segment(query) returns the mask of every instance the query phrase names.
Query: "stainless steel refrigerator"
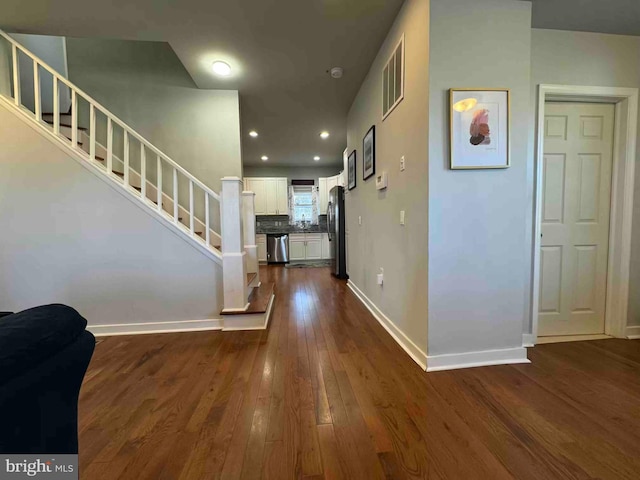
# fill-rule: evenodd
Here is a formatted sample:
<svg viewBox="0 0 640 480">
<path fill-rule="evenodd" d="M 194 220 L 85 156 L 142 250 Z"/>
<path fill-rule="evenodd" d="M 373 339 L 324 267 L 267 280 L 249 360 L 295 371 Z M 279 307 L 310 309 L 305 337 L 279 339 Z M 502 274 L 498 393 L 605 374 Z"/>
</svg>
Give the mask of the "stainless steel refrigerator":
<svg viewBox="0 0 640 480">
<path fill-rule="evenodd" d="M 332 274 L 341 279 L 348 279 L 346 268 L 346 236 L 345 213 L 345 201 L 344 188 L 340 186 L 336 186 L 330 190 L 327 214 L 327 219 L 328 233 L 332 255 L 331 262 Z"/>
</svg>

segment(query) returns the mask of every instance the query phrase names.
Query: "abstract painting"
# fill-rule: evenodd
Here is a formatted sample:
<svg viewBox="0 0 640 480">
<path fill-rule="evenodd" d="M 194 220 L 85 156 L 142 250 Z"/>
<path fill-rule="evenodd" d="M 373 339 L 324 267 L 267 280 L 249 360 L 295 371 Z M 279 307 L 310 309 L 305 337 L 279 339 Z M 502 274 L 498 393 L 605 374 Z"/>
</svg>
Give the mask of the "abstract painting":
<svg viewBox="0 0 640 480">
<path fill-rule="evenodd" d="M 475 169 L 508 168 L 510 163 L 509 142 L 510 91 L 506 89 L 450 89 L 450 169 Z"/>
<path fill-rule="evenodd" d="M 348 156 L 348 190 L 353 190 L 356 186 L 356 150 L 352 150 L 354 151 Z"/>
<path fill-rule="evenodd" d="M 375 124 L 368 131 L 363 140 L 363 180 L 366 180 L 375 174 Z"/>
</svg>

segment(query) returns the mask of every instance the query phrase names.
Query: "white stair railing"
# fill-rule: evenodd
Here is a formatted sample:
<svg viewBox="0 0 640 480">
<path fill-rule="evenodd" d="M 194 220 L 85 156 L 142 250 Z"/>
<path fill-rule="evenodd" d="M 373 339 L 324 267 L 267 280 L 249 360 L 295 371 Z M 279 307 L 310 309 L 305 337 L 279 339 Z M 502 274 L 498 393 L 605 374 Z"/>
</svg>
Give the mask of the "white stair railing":
<svg viewBox="0 0 640 480">
<path fill-rule="evenodd" d="M 52 76 L 53 118 L 50 133 L 60 139 L 61 126 L 60 93 L 61 86 L 67 87 L 71 93 L 71 121 L 70 146 L 95 165 L 99 164 L 96 154 L 98 129 L 97 114 L 106 119 L 106 134 L 107 152 L 105 164 L 101 170 L 130 193 L 138 197 L 150 208 L 155 209 L 164 216 L 171 215 L 163 210 L 163 181 L 163 170 L 171 173 L 172 187 L 170 196 L 173 204 L 172 221 L 180 230 L 205 246 L 219 257 L 220 253 L 211 243 L 211 230 L 218 239 L 221 235 L 213 229 L 211 223 L 211 201 L 217 201 L 220 210 L 220 195 L 215 192 L 178 164 L 90 96 L 70 82 L 51 67 L 0 29 L 0 34 L 11 46 L 12 86 L 12 97 L 14 102 L 23 112 L 28 109 L 22 104 L 20 68 L 20 54 L 32 60 L 34 101 L 33 109 L 29 108 L 36 122 L 44 126 L 50 126 L 43 119 L 40 71 L 44 70 Z M 85 150 L 79 144 L 79 105 L 81 100 L 89 106 L 89 147 Z M 113 170 L 114 148 L 114 131 L 117 127 L 122 131 L 124 172 L 121 179 Z M 139 155 L 141 186 L 136 187 L 130 184 L 131 155 L 131 145 L 134 141 L 140 146 Z M 179 185 L 185 181 L 188 186 L 188 227 L 180 223 Z M 154 185 L 149 175 L 148 161 L 155 157 L 153 167 L 156 171 L 156 180 Z M 196 216 L 196 198 L 202 199 L 203 219 Z M 148 198 L 147 182 L 151 182 L 155 187 L 155 198 Z M 195 232 L 196 220 L 205 225 L 205 232 Z"/>
</svg>

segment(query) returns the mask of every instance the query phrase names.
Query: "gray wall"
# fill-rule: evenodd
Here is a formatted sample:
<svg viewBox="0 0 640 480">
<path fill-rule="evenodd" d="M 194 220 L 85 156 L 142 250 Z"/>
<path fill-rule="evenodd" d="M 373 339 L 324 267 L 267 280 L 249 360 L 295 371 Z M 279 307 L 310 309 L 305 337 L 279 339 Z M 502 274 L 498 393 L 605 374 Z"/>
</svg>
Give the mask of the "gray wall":
<svg viewBox="0 0 640 480">
<path fill-rule="evenodd" d="M 346 216 L 348 235 L 348 271 L 352 282 L 422 351 L 427 351 L 427 245 L 428 232 L 427 211 L 428 200 L 429 44 L 429 0 L 407 0 L 394 23 L 351 107 L 348 117 L 348 151 L 357 150 L 357 187 L 346 195 Z M 405 37 L 405 98 L 386 119 L 382 122 L 382 69 L 403 33 Z M 362 138 L 374 123 L 376 127 L 376 172 L 388 171 L 388 187 L 386 191 L 376 191 L 374 177 L 362 181 Z M 376 276 L 384 267 L 384 287 L 377 286 Z M 401 210 L 406 210 L 406 226 L 401 226 L 399 220 Z M 403 154 L 406 159 L 406 171 L 400 172 L 400 158 Z M 362 216 L 362 225 L 358 224 L 358 216 Z"/>
<path fill-rule="evenodd" d="M 65 38 L 61 37 L 12 33 L 11 37 L 38 57 L 62 76 L 68 78 Z M 33 60 L 21 53 L 19 66 L 22 103 L 33 111 L 34 103 Z M 53 112 L 53 76 L 44 69 L 40 69 L 41 103 L 43 112 Z M 67 112 L 71 105 L 71 96 L 68 88 L 60 86 L 60 112 Z"/>
<path fill-rule="evenodd" d="M 216 191 L 220 191 L 220 179 L 224 176 L 242 176 L 240 135 L 239 100 L 238 91 L 202 90 L 197 88 L 169 45 L 165 43 L 112 40 L 67 38 L 67 51 L 70 80 L 127 123 L 174 160 Z"/>
<path fill-rule="evenodd" d="M 342 170 L 341 166 L 294 167 L 272 167 L 268 166 L 262 167 L 245 166 L 244 169 L 244 177 L 287 177 L 290 184 L 292 179 L 301 179 L 308 180 L 313 179 L 317 186 L 319 177 L 328 177 L 337 175 Z"/>
<path fill-rule="evenodd" d="M 11 65 L 12 62 L 11 57 L 11 44 L 3 38 L 0 38 L 0 94 L 8 97 L 12 96 Z"/>
<path fill-rule="evenodd" d="M 94 325 L 209 319 L 218 318 L 222 303 L 222 271 L 219 265 L 140 208 L 137 201 L 131 202 L 86 169 L 4 107 L 0 106 L 0 219 L 0 304 L 4 310 L 20 310 L 42 304 L 60 302 L 73 306 Z"/>
<path fill-rule="evenodd" d="M 532 88 L 536 89 L 539 84 L 581 85 L 640 88 L 640 37 L 536 29 L 532 30 Z M 636 167 L 635 176 L 635 190 L 629 298 L 629 312 L 628 319 L 630 325 L 640 325 L 640 168 Z M 535 103 L 536 95 L 534 91 L 532 106 L 532 119 L 534 118 L 537 105 Z M 533 189 L 529 195 L 533 197 Z"/>
<path fill-rule="evenodd" d="M 528 293 L 525 283 L 530 271 L 530 251 L 525 232 L 532 219 L 526 200 L 528 163 L 532 157 L 529 144 L 530 114 L 530 67 L 531 3 L 509 0 L 431 0 L 429 174 L 429 356 L 520 347 Z M 448 89 L 455 87 L 505 87 L 511 89 L 511 167 L 507 169 L 456 171 L 449 170 Z"/>
</svg>

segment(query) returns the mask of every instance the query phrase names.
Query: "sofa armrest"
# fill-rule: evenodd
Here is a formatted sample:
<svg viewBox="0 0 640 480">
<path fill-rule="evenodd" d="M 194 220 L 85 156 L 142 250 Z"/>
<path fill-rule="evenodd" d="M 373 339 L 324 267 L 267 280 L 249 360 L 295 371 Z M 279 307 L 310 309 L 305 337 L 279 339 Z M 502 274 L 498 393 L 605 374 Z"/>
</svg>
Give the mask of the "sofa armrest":
<svg viewBox="0 0 640 480">
<path fill-rule="evenodd" d="M 77 311 L 70 307 L 58 304 L 53 304 L 34 308 L 0 318 L 0 386 L 9 380 L 38 365 L 76 340 L 86 328 L 87 322 Z"/>
</svg>

